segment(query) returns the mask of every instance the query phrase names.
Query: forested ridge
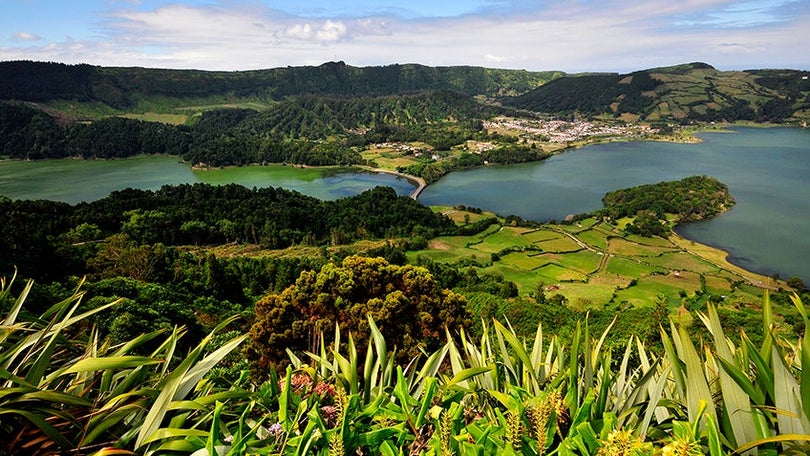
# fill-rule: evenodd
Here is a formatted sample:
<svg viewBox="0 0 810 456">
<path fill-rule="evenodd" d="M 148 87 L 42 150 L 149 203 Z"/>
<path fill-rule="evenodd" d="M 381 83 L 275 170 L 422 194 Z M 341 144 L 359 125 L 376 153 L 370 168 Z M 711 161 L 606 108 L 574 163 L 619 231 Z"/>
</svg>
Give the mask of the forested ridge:
<svg viewBox="0 0 810 456">
<path fill-rule="evenodd" d="M 399 95 L 424 91 L 451 90 L 470 95 L 483 95 L 491 97 L 523 93 L 564 73 L 554 71 L 532 72 L 521 70 L 504 70 L 465 66 L 451 67 L 430 67 L 416 64 L 394 65 L 374 67 L 353 67 L 340 62 L 331 62 L 318 66 L 276 68 L 272 69 L 235 72 L 108 67 L 24 61 L 0 62 L 0 99 L 9 99 L 42 102 L 57 99 L 84 101 L 96 101 L 118 109 L 131 108 L 144 98 L 157 97 L 204 99 L 208 98 L 255 99 L 274 101 L 305 95 L 351 97 Z"/>
</svg>

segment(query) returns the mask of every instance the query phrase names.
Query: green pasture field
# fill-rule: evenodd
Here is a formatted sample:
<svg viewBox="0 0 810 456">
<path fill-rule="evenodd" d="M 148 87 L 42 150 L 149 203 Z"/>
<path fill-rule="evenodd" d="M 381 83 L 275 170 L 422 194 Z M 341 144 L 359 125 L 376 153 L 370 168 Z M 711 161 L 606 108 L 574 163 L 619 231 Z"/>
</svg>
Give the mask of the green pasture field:
<svg viewBox="0 0 810 456">
<path fill-rule="evenodd" d="M 521 252 L 513 252 L 501 257 L 499 261 L 503 264 L 517 267 L 524 270 L 531 271 L 557 260 L 546 255 L 529 256 Z"/>
<path fill-rule="evenodd" d="M 193 170 L 194 174 L 203 182 L 215 185 L 221 185 L 236 181 L 242 182 L 246 186 L 264 186 L 268 181 L 277 182 L 282 182 L 286 179 L 302 181 L 313 181 L 322 177 L 331 168 L 321 167 L 314 168 L 279 165 L 265 165 L 261 166 L 243 166 Z"/>
<path fill-rule="evenodd" d="M 607 273 L 611 273 L 627 277 L 636 277 L 648 275 L 654 272 L 663 272 L 663 270 L 636 259 L 612 256 L 607 259 L 605 270 Z"/>
<path fill-rule="evenodd" d="M 481 270 L 485 273 L 493 273 L 502 275 L 504 279 L 515 283 L 521 295 L 526 295 L 536 290 L 538 285 L 548 283 L 554 282 L 553 278 L 543 275 L 537 271 L 542 271 L 543 268 L 533 271 L 500 262 L 496 262 Z"/>
<path fill-rule="evenodd" d="M 531 245 L 531 242 L 527 241 L 516 229 L 509 227 L 501 227 L 497 232 L 485 237 L 480 244 L 475 244 L 474 248 L 485 252 L 496 253 L 512 247 L 523 247 Z"/>
<path fill-rule="evenodd" d="M 583 281 L 586 279 L 586 275 L 578 271 L 573 270 L 556 263 L 551 263 L 537 269 L 536 272 L 541 275 L 550 279 L 555 282 L 572 281 Z"/>
<path fill-rule="evenodd" d="M 643 257 L 642 256 L 650 257 L 658 255 L 662 253 L 662 248 L 653 246 L 643 245 L 633 242 L 625 238 L 611 238 L 608 243 L 607 251 L 613 254 L 627 256 Z"/>
<path fill-rule="evenodd" d="M 650 286 L 654 288 L 662 287 L 660 289 L 679 290 L 684 290 L 690 295 L 701 289 L 700 282 L 700 275 L 690 271 L 681 271 L 676 273 L 661 274 L 651 275 L 641 279 L 637 282 L 642 286 Z"/>
<path fill-rule="evenodd" d="M 571 224 L 561 225 L 561 226 L 565 231 L 575 233 L 595 226 L 600 222 L 595 218 L 591 217 L 577 221 L 575 224 Z"/>
<path fill-rule="evenodd" d="M 637 307 L 649 307 L 654 305 L 654 300 L 651 300 L 651 296 L 659 296 L 664 297 L 669 307 L 676 307 L 680 305 L 681 299 L 677 294 L 673 294 L 671 289 L 658 286 L 650 286 L 647 284 L 638 284 L 628 288 L 618 290 L 613 300 L 618 303 L 627 303 L 632 306 Z M 656 294 L 650 295 L 651 292 Z"/>
<path fill-rule="evenodd" d="M 718 272 L 717 266 L 710 263 L 685 251 L 675 252 L 664 253 L 659 256 L 646 259 L 651 264 L 673 270 L 687 270 L 702 273 L 709 273 Z"/>
<path fill-rule="evenodd" d="M 626 302 L 634 306 L 652 306 L 662 296 L 672 309 L 680 306 L 684 298 L 691 298 L 704 291 L 716 296 L 727 296 L 753 303 L 760 302 L 763 286 L 774 286 L 766 278 L 752 274 L 742 274 L 742 270 L 726 262 L 724 256 L 716 249 L 682 239 L 673 234 L 670 239 L 625 236 L 612 225 L 604 222 L 588 221 L 581 227 L 570 225 L 547 225 L 535 230 L 494 224 L 482 232 L 471 236 L 444 236 L 431 240 L 427 249 L 406 253 L 411 262 L 419 256 L 443 263 L 478 267 L 481 273 L 496 273 L 515 283 L 521 296 L 531 296 L 542 284 L 547 295 L 559 294 L 566 297 L 570 306 L 585 309 Z M 471 217 L 478 215 L 443 206 L 433 211 L 451 213 L 454 220 L 462 220 L 467 213 Z M 586 246 L 581 245 L 564 232 L 570 233 Z M 536 247 L 542 251 L 524 250 L 528 247 Z M 496 257 L 492 254 L 515 249 Z M 739 286 L 749 280 L 752 285 Z"/>
<path fill-rule="evenodd" d="M 729 280 L 725 278 L 712 275 L 705 275 L 704 278 L 705 278 L 706 288 L 708 292 L 718 294 L 722 294 L 731 291 L 731 284 Z"/>
<path fill-rule="evenodd" d="M 178 114 L 160 113 L 149 112 L 145 113 L 128 113 L 122 116 L 125 118 L 139 120 L 143 121 L 158 122 L 167 124 L 180 125 L 187 123 L 189 116 L 185 114 Z"/>
<path fill-rule="evenodd" d="M 566 236 L 562 236 L 558 238 L 534 243 L 534 245 L 542 249 L 543 251 L 559 253 L 572 252 L 582 250 L 582 247 L 573 240 Z"/>
<path fill-rule="evenodd" d="M 596 247 L 600 249 L 606 249 L 608 241 L 607 240 L 608 235 L 602 231 L 597 229 L 589 229 L 576 233 L 576 235 L 579 239 L 589 245 Z"/>
<path fill-rule="evenodd" d="M 375 162 L 377 167 L 389 170 L 395 170 L 400 167 L 406 167 L 417 162 L 413 154 L 408 154 L 390 147 L 379 147 L 371 146 L 361 152 L 361 157 L 365 160 Z"/>
<path fill-rule="evenodd" d="M 603 271 L 601 271 L 589 275 L 588 280 L 588 284 L 601 285 L 606 285 L 615 288 L 627 288 L 635 278 L 632 277 L 620 275 Z"/>
<path fill-rule="evenodd" d="M 579 311 L 584 311 L 595 308 L 600 308 L 609 303 L 614 295 L 615 287 L 605 285 L 589 283 L 564 283 L 559 285 L 559 290 L 547 294 L 561 293 L 568 298 L 570 306 Z"/>
<path fill-rule="evenodd" d="M 554 239 L 560 239 L 564 237 L 564 235 L 560 233 L 550 229 L 537 229 L 539 230 L 529 231 L 524 233 L 523 236 L 529 241 L 534 243 L 546 241 Z"/>
<path fill-rule="evenodd" d="M 627 240 L 638 244 L 650 246 L 675 249 L 676 247 L 670 240 L 658 237 L 645 237 L 637 235 L 628 235 L 623 237 Z"/>
<path fill-rule="evenodd" d="M 563 255 L 558 262 L 563 267 L 580 272 L 584 274 L 589 274 L 596 271 L 600 264 L 604 256 L 592 251 L 583 250 Z"/>
<path fill-rule="evenodd" d="M 463 225 L 466 223 L 474 223 L 481 219 L 485 218 L 496 217 L 496 214 L 488 211 L 484 211 L 480 214 L 467 211 L 462 211 L 450 206 L 431 206 L 431 208 L 434 212 L 443 214 L 455 222 L 459 226 Z M 465 222 L 465 216 L 469 218 Z"/>
</svg>

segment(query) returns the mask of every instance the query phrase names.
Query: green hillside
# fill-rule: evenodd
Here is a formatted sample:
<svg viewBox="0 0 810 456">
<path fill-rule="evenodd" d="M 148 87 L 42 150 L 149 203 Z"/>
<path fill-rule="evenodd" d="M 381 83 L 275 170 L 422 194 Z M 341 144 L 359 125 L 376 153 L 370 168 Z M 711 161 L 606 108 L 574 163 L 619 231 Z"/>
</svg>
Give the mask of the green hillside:
<svg viewBox="0 0 810 456">
<path fill-rule="evenodd" d="M 780 122 L 806 120 L 810 115 L 810 72 L 782 70 L 719 71 L 702 62 L 640 71 L 627 74 L 605 74 L 571 75 L 557 79 L 527 93 L 514 98 L 507 103 L 523 109 L 561 115 L 607 116 L 652 121 L 664 120 L 685 121 L 735 121 Z"/>
</svg>

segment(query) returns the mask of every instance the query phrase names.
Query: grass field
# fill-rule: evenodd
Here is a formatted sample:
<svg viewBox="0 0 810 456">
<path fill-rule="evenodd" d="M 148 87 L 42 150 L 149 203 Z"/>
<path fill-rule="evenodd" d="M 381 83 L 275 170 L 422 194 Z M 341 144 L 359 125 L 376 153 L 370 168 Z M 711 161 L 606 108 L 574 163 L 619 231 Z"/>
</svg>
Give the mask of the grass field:
<svg viewBox="0 0 810 456">
<path fill-rule="evenodd" d="M 144 121 L 157 122 L 176 125 L 184 124 L 189 120 L 189 116 L 185 114 L 150 113 L 145 113 L 139 114 L 133 113 L 129 113 L 121 116 L 125 118 Z"/>
<path fill-rule="evenodd" d="M 581 311 L 610 304 L 629 304 L 633 306 L 652 306 L 660 298 L 673 308 L 679 307 L 685 298 L 707 293 L 719 299 L 723 296 L 747 303 L 759 303 L 764 286 L 775 286 L 773 280 L 749 272 L 728 263 L 723 252 L 672 235 L 669 239 L 625 236 L 613 226 L 596 220 L 587 220 L 583 223 L 571 225 L 547 225 L 532 229 L 493 224 L 481 233 L 470 236 L 445 236 L 431 240 L 427 249 L 408 253 L 408 258 L 413 261 L 419 256 L 443 263 L 478 267 L 481 273 L 495 273 L 516 284 L 520 295 L 531 296 L 542 286 L 547 295 L 560 294 L 566 297 L 570 306 Z M 449 215 L 459 224 L 483 216 L 448 207 L 433 209 Z"/>
<path fill-rule="evenodd" d="M 564 237 L 564 235 L 558 232 L 548 229 L 538 229 L 540 230 L 531 231 L 524 233 L 523 236 L 531 242 L 536 243 L 556 239 L 560 239 Z"/>
<path fill-rule="evenodd" d="M 560 236 L 559 238 L 542 241 L 533 243 L 534 245 L 542 249 L 543 251 L 559 253 L 568 252 L 573 252 L 581 250 L 582 248 L 576 241 L 566 236 Z"/>
<path fill-rule="evenodd" d="M 601 230 L 595 229 L 589 229 L 581 232 L 577 233 L 577 237 L 585 243 L 604 250 L 607 246 L 607 242 L 608 234 Z"/>
</svg>

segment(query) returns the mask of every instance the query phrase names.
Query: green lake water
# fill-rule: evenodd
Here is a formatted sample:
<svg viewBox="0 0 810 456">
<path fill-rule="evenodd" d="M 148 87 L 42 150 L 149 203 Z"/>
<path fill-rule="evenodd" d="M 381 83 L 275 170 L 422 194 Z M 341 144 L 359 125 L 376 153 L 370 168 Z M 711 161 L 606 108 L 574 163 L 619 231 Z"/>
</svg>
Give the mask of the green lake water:
<svg viewBox="0 0 810 456">
<path fill-rule="evenodd" d="M 512 214 L 535 220 L 562 220 L 569 214 L 585 213 L 602 207 L 601 199 L 607 191 L 643 184 L 679 179 L 693 175 L 710 175 L 727 184 L 737 203 L 732 210 L 712 220 L 680 226 L 676 231 L 684 237 L 718 247 L 729 252 L 731 261 L 750 270 L 769 275 L 778 274 L 783 278 L 795 275 L 810 283 L 810 150 L 810 130 L 795 128 L 736 128 L 730 133 L 700 133 L 701 144 L 682 144 L 655 142 L 617 142 L 594 145 L 555 156 L 542 162 L 509 166 L 484 168 L 452 173 L 424 190 L 419 201 L 429 205 L 465 205 L 492 210 L 503 215 Z"/>
<path fill-rule="evenodd" d="M 101 199 L 113 191 L 129 187 L 155 190 L 162 186 L 200 182 L 214 184 L 236 183 L 249 187 L 281 187 L 319 198 L 329 200 L 354 195 L 377 186 L 387 186 L 395 188 L 399 195 L 408 195 L 414 188 L 414 184 L 403 178 L 387 174 L 327 168 L 301 168 L 281 165 L 240 167 L 193 171 L 174 157 L 145 156 L 119 160 L 75 160 L 71 159 L 38 161 L 0 161 L 0 194 L 15 199 L 45 199 L 73 203 Z"/>
</svg>

